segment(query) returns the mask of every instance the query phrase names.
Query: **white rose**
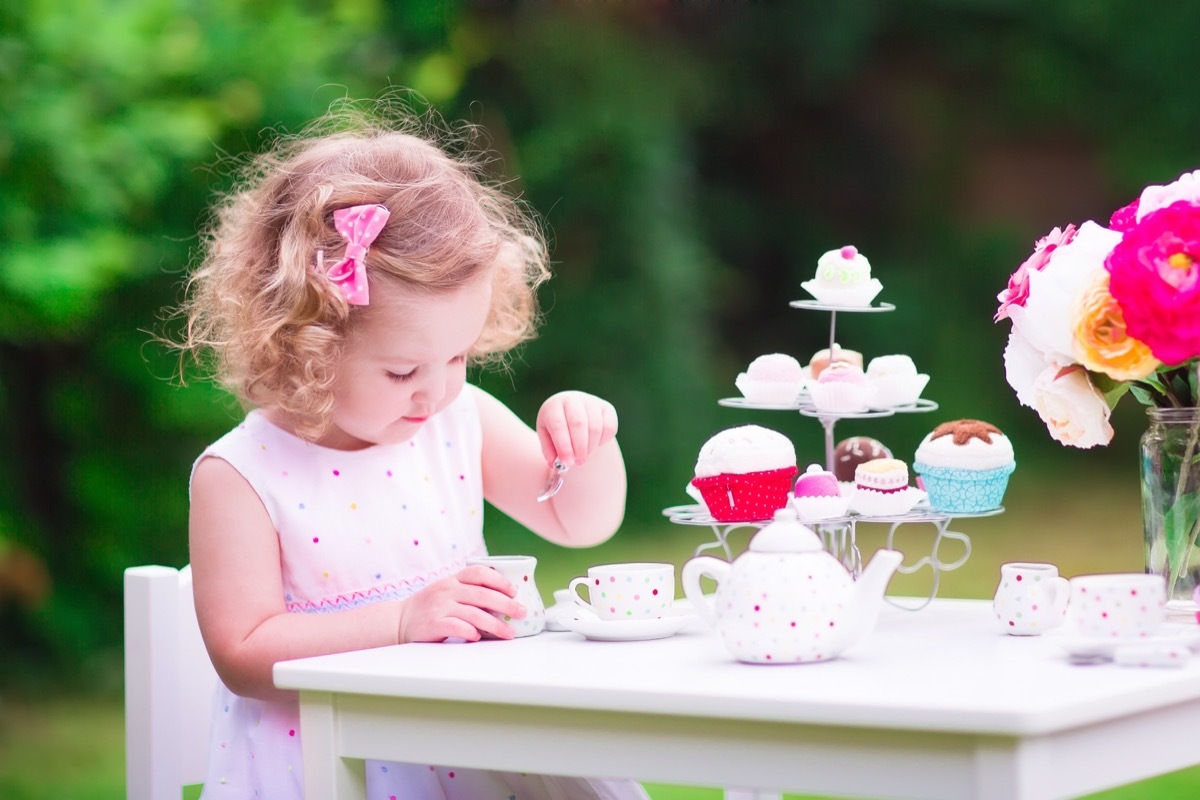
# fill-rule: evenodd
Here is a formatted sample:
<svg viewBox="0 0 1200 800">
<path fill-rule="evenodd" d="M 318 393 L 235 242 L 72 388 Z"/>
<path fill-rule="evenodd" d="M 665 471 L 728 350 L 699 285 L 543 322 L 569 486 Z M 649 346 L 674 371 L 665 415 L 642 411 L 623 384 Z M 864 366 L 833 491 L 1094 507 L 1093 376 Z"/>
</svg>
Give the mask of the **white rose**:
<svg viewBox="0 0 1200 800">
<path fill-rule="evenodd" d="M 1090 221 L 1082 224 L 1072 241 L 1055 249 L 1045 267 L 1029 275 L 1029 297 L 1024 307 L 1012 306 L 1010 312 L 1013 328 L 1036 350 L 1042 353 L 1047 363 L 1066 365 L 1078 363 L 1074 357 L 1072 310 L 1077 298 L 1095 281 L 1098 273 L 1103 272 L 1105 257 L 1122 238 L 1121 234 Z"/>
<path fill-rule="evenodd" d="M 1200 169 L 1180 176 L 1177 180 L 1164 186 L 1147 186 L 1140 195 L 1136 217 L 1138 223 L 1151 212 L 1158 210 L 1178 201 L 1185 201 L 1195 203 L 1200 203 Z"/>
<path fill-rule="evenodd" d="M 1081 367 L 1063 369 L 1051 364 L 1040 372 L 1032 386 L 1033 400 L 1032 405 L 1046 425 L 1052 437 L 1063 444 L 1085 449 L 1110 443 L 1114 433 L 1109 421 L 1111 410 L 1102 394 L 1093 386 L 1086 371 Z"/>
</svg>

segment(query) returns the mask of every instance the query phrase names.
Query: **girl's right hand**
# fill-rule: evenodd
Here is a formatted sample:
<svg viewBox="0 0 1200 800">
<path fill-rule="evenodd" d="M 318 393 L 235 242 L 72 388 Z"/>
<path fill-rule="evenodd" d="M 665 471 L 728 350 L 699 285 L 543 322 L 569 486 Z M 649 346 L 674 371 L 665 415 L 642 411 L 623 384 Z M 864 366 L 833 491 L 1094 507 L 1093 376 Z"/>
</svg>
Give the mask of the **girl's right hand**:
<svg viewBox="0 0 1200 800">
<path fill-rule="evenodd" d="M 523 619 L 527 609 L 515 600 L 516 588 L 497 571 L 485 566 L 469 566 L 455 575 L 433 583 L 400 603 L 399 643 L 424 642 L 439 642 L 452 638 L 477 642 L 486 633 L 501 639 L 512 639 L 515 633 L 511 626 L 489 612 L 494 612 L 516 619 Z"/>
</svg>

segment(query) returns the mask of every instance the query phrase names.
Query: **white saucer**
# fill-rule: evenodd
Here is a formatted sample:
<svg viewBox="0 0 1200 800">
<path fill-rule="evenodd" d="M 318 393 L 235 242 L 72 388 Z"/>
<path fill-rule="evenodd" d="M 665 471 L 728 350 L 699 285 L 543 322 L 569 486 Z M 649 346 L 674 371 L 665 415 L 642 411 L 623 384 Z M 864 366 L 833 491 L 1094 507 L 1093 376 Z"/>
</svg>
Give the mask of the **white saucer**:
<svg viewBox="0 0 1200 800">
<path fill-rule="evenodd" d="M 558 616 L 557 622 L 569 630 L 594 641 L 638 641 L 665 638 L 673 635 L 699 619 L 695 613 L 684 609 L 672 608 L 665 617 L 655 619 L 633 620 L 602 620 L 588 616 L 586 611 L 582 611 L 578 614 L 563 614 Z"/>
<path fill-rule="evenodd" d="M 1073 658 L 1113 657 L 1118 649 L 1127 646 L 1185 646 L 1194 651 L 1200 648 L 1200 625 L 1192 624 L 1164 623 L 1155 634 L 1143 637 L 1118 637 L 1106 639 L 1083 636 L 1074 628 L 1068 625 L 1045 633 L 1044 638 L 1051 640 Z"/>
</svg>

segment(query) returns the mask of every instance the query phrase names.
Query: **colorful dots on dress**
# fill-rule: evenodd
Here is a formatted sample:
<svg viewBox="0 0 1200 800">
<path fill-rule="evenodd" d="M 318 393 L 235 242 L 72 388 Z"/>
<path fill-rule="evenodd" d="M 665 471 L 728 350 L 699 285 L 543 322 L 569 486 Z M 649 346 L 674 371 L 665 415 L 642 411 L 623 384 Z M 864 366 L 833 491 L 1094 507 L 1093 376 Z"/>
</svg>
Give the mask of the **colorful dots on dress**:
<svg viewBox="0 0 1200 800">
<path fill-rule="evenodd" d="M 389 469 L 389 470 L 386 471 L 386 476 L 390 478 L 391 477 L 393 477 L 393 471 Z"/>
<path fill-rule="evenodd" d="M 461 481 L 465 481 L 465 475 L 461 474 L 459 476 L 459 480 Z"/>
<path fill-rule="evenodd" d="M 332 472 L 333 476 L 337 477 L 341 474 L 339 469 L 333 469 Z"/>
<path fill-rule="evenodd" d="M 314 544 L 319 543 L 319 537 L 314 537 L 313 536 L 312 541 Z"/>
<path fill-rule="evenodd" d="M 413 546 L 419 546 L 419 540 L 417 539 L 413 539 Z"/>
<path fill-rule="evenodd" d="M 294 729 L 290 729 L 289 731 L 289 735 L 290 737 L 294 737 L 296 735 L 296 731 Z"/>
<path fill-rule="evenodd" d="M 306 508 L 306 504 L 304 503 L 299 503 L 297 507 L 301 510 L 305 510 Z"/>
<path fill-rule="evenodd" d="M 356 502 L 351 502 L 348 507 L 352 510 L 357 510 L 358 507 Z"/>
</svg>

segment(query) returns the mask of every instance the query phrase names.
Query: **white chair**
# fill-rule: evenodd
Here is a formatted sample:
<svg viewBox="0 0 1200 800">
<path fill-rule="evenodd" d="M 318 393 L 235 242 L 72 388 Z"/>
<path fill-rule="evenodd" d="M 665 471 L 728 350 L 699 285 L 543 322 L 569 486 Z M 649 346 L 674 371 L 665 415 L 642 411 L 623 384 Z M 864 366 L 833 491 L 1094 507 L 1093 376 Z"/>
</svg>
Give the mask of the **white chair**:
<svg viewBox="0 0 1200 800">
<path fill-rule="evenodd" d="M 128 800 L 180 800 L 182 787 L 203 782 L 208 754 L 212 699 L 217 677 L 201 639 L 194 607 L 190 566 L 181 570 L 160 566 L 140 566 L 127 569 L 124 576 L 126 779 Z"/>
</svg>

